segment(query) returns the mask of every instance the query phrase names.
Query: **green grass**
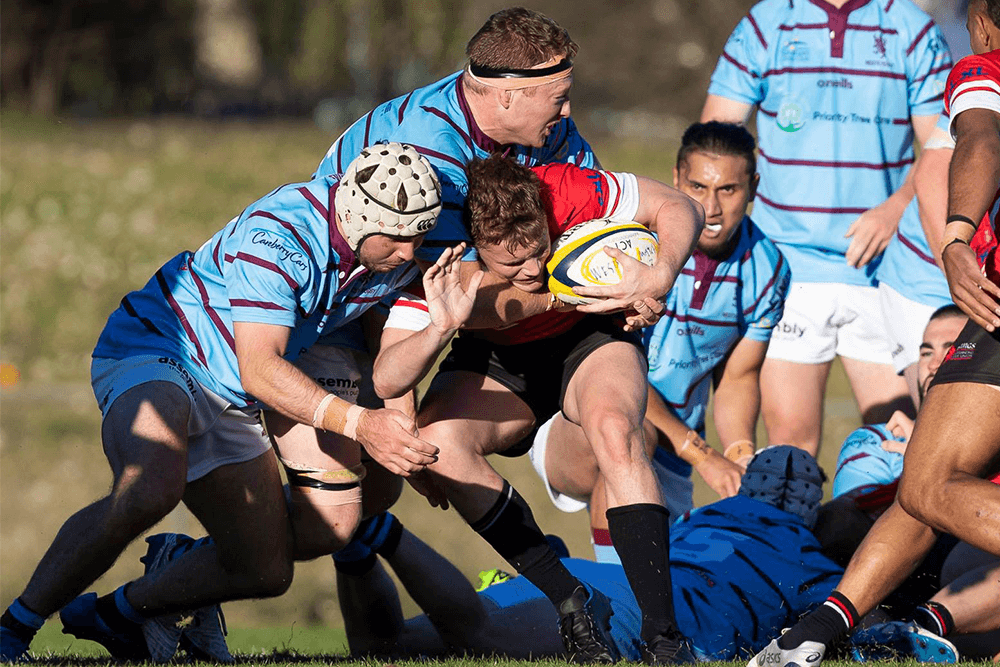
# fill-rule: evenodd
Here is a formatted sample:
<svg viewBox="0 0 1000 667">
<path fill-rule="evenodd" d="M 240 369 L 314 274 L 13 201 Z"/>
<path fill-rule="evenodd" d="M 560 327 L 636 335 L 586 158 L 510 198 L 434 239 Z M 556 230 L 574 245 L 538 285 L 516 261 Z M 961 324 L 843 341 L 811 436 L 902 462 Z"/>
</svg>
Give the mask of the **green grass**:
<svg viewBox="0 0 1000 667">
<path fill-rule="evenodd" d="M 89 355 L 106 318 L 127 291 L 140 287 L 162 263 L 182 249 L 196 248 L 242 208 L 280 184 L 307 179 L 334 138 L 307 123 L 213 123 L 178 120 L 100 121 L 44 121 L 4 110 L 0 124 L 0 362 L 16 366 L 22 376 L 17 386 L 0 389 L 0 609 L 19 593 L 63 520 L 106 492 L 111 479 L 99 441 L 99 414 L 89 387 Z M 268 647 L 335 653 L 344 643 L 322 628 L 342 628 L 329 558 L 298 565 L 291 591 L 279 599 L 226 604 L 235 650 L 250 652 L 256 641 Z M 507 567 L 482 540 L 474 538 L 456 513 L 431 509 L 408 489 L 394 510 L 404 523 L 453 561 L 471 580 L 481 568 Z M 495 466 L 525 495 L 544 531 L 562 534 L 574 556 L 590 556 L 588 523 L 583 514 L 569 515 L 555 511 L 524 456 L 517 460 L 497 459 Z M 669 180 L 675 147 L 595 139 L 595 148 L 605 167 Z M 828 393 L 822 463 L 830 471 L 843 438 L 860 423 L 843 372 L 835 366 Z M 103 593 L 140 574 L 141 545 L 132 546 L 93 590 Z M 203 534 L 197 522 L 182 508 L 153 529 Z M 711 502 L 715 495 L 696 479 L 695 504 Z M 83 651 L 82 642 L 69 646 L 56 629 L 53 650 Z M 417 613 L 414 604 L 403 595 L 404 613 Z M 240 628 L 285 628 L 244 631 Z"/>
</svg>

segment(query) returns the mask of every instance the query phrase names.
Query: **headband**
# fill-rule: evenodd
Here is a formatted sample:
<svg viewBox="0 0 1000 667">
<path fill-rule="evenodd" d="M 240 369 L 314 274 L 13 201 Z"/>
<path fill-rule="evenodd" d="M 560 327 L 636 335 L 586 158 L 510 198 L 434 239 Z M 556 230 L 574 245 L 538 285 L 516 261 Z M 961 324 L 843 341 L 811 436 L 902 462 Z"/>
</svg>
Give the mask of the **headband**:
<svg viewBox="0 0 1000 667">
<path fill-rule="evenodd" d="M 561 56 L 557 56 L 535 67 L 527 69 L 518 69 L 508 68 L 496 69 L 470 62 L 466 70 L 472 79 L 483 85 L 506 90 L 515 90 L 543 85 L 571 77 L 573 65 L 572 60 Z"/>
</svg>

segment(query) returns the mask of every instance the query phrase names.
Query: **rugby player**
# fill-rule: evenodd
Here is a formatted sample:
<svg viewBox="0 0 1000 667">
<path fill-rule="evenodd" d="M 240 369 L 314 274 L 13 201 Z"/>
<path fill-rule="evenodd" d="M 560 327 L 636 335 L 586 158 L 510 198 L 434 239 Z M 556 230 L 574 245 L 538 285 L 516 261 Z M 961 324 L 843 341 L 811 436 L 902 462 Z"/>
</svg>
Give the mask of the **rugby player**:
<svg viewBox="0 0 1000 667">
<path fill-rule="evenodd" d="M 813 457 L 787 446 L 762 450 L 750 464 L 739 495 L 696 510 L 676 524 L 671 534 L 671 575 L 678 594 L 678 621 L 699 660 L 721 661 L 741 658 L 765 643 L 770 633 L 820 602 L 842 569 L 817 552 L 819 546 L 808 527 L 816 517 L 824 477 Z M 552 608 L 538 590 L 521 576 L 476 593 L 454 566 L 387 515 L 379 524 L 391 524 L 399 536 L 390 550 L 377 537 L 351 546 L 357 552 L 356 569 L 338 589 L 352 655 L 429 656 L 470 653 L 520 659 L 536 659 L 559 654 L 560 644 L 554 629 Z M 578 577 L 606 593 L 615 612 L 611 619 L 612 637 L 623 659 L 640 659 L 640 612 L 620 565 L 568 558 L 563 561 Z M 426 615 L 404 621 L 395 587 L 368 545 L 375 546 Z M 913 633 L 899 633 L 896 638 L 905 650 Z M 916 656 L 914 641 L 908 653 Z M 935 648 L 946 645 L 934 639 Z"/>
<path fill-rule="evenodd" d="M 309 426 L 349 436 L 344 447 L 298 465 L 288 461 L 292 487 L 307 489 L 339 508 L 339 546 L 348 542 L 360 519 L 359 442 L 387 465 L 415 471 L 434 461 L 438 449 L 419 438 L 412 418 L 392 409 L 364 410 L 333 396 L 289 362 L 325 332 L 346 324 L 420 274 L 412 256 L 440 210 L 440 191 L 432 166 L 410 147 L 392 143 L 364 151 L 351 165 L 342 181 L 325 175 L 308 182 L 282 186 L 246 208 L 195 252 L 183 251 L 162 267 L 144 288 L 126 295 L 102 332 L 93 355 L 92 382 L 103 415 L 102 442 L 115 479 L 110 494 L 68 518 L 22 593 L 0 619 L 3 661 L 23 660 L 33 635 L 48 616 L 59 610 L 65 633 L 102 643 L 116 659 L 169 661 L 181 640 L 180 614 L 200 609 L 185 638 L 197 657 L 230 661 L 213 606 L 226 600 L 280 595 L 291 582 L 294 556 L 289 519 L 275 457 L 257 418 L 261 403 Z M 183 501 L 213 538 L 196 546 L 173 537 L 152 540 L 145 558 L 147 574 L 104 596 L 79 594 L 105 572 L 132 541 Z M 406 179 L 387 189 L 372 188 L 392 169 Z M 368 188 L 372 203 L 355 194 Z"/>
<path fill-rule="evenodd" d="M 983 220 L 975 242 L 982 250 L 982 269 L 968 243 L 984 215 L 991 218 L 1000 180 L 1000 38 L 1000 1 L 972 0 L 968 10 L 968 26 L 974 55 L 961 60 L 949 75 L 946 102 L 956 146 L 949 173 L 949 216 L 941 255 L 954 301 L 971 317 L 932 382 L 907 449 L 897 502 L 880 518 L 847 568 L 846 574 L 826 604 L 804 618 L 752 660 L 751 664 L 783 665 L 798 661 L 803 653 L 823 652 L 854 625 L 859 613 L 867 612 L 909 575 L 932 546 L 938 531 L 946 532 L 989 553 L 1000 554 L 1000 487 L 982 478 L 994 473 L 1000 441 L 1000 347 L 1000 304 L 1000 265 L 996 254 L 995 219 Z"/>
<path fill-rule="evenodd" d="M 488 453 L 523 454 L 530 446 L 532 429 L 560 410 L 587 434 L 607 483 L 609 527 L 644 616 L 642 635 L 651 662 L 682 661 L 685 647 L 674 625 L 670 586 L 662 574 L 668 571 L 668 516 L 645 450 L 641 426 L 646 401 L 645 358 L 638 335 L 608 317 L 555 311 L 534 316 L 502 330 L 462 330 L 430 386 L 418 419 L 421 436 L 441 448 L 437 463 L 427 469 L 465 520 L 521 574 L 537 586 L 564 613 L 562 629 L 572 628 L 579 613 L 583 625 L 593 625 L 586 599 L 599 609 L 604 600 L 586 589 L 559 562 L 533 518 L 527 503 L 486 461 Z M 471 236 L 486 270 L 530 294 L 544 290 L 551 241 L 569 228 L 595 218 L 634 220 L 653 229 L 662 239 L 654 266 L 641 265 L 649 285 L 671 284 L 690 254 L 703 224 L 700 205 L 665 184 L 628 174 L 592 170 L 569 165 L 548 165 L 531 169 L 500 155 L 469 163 L 466 213 Z M 404 301 L 392 308 L 372 377 L 381 397 L 393 397 L 411 388 L 425 373 L 442 348 L 426 340 L 426 324 L 419 309 Z M 574 649 L 567 637 L 569 657 L 586 661 L 614 659 L 606 649 Z M 621 262 L 639 263 L 613 248 L 607 251 Z"/>
<path fill-rule="evenodd" d="M 745 465 L 755 450 L 755 430 L 760 404 L 759 375 L 772 329 L 780 318 L 790 275 L 785 261 L 773 243 L 766 239 L 746 214 L 757 184 L 753 136 L 738 124 L 713 122 L 689 126 L 684 135 L 673 174 L 674 186 L 703 205 L 707 220 L 695 250 L 666 298 L 665 314 L 655 326 L 645 330 L 644 341 L 649 367 L 645 436 L 654 470 L 673 520 L 692 508 L 692 465 L 723 499 L 736 494 Z M 558 414 L 540 428 L 529 454 L 556 507 L 569 513 L 589 506 L 596 560 L 618 562 L 608 533 L 603 479 L 598 475 L 595 455 L 581 429 Z M 713 385 L 715 423 L 727 457 L 741 460 L 738 465 L 704 443 L 706 410 Z"/>
<path fill-rule="evenodd" d="M 445 202 L 437 225 L 417 254 L 418 262 L 433 262 L 442 249 L 470 239 L 462 223 L 462 208 L 468 186 L 464 168 L 470 160 L 500 152 L 528 166 L 552 163 L 568 163 L 590 168 L 600 166 L 589 144 L 581 137 L 571 117 L 570 93 L 573 81 L 573 61 L 579 49 L 566 30 L 547 17 L 530 9 L 515 7 L 495 12 L 469 41 L 466 50 L 468 61 L 463 69 L 439 81 L 382 104 L 359 119 L 334 142 L 316 170 L 318 175 L 342 173 L 345 161 L 365 147 L 377 141 L 399 141 L 411 144 L 439 170 Z M 486 328 L 504 325 L 547 310 L 548 294 L 523 292 L 495 276 L 486 275 L 482 293 L 491 297 L 478 302 L 466 327 Z M 600 289 L 602 301 L 581 307 L 584 312 L 610 312 L 630 308 L 645 297 L 663 296 L 669 286 L 644 283 L 636 266 L 625 266 L 625 278 L 619 285 Z M 652 323 L 661 308 L 653 297 L 645 301 L 635 322 Z M 462 265 L 464 284 L 479 268 L 475 261 Z M 475 260 L 475 250 L 469 243 L 466 260 Z"/>
<path fill-rule="evenodd" d="M 754 208 L 754 221 L 785 255 L 794 276 L 781 323 L 776 326 L 761 375 L 762 410 L 770 442 L 795 444 L 817 453 L 820 444 L 824 393 L 833 357 L 841 358 L 865 424 L 885 422 L 897 408 L 913 412 L 904 380 L 896 375 L 882 320 L 874 275 L 880 258 L 914 192 L 908 169 L 914 160 L 913 141 L 925 144 L 942 109 L 941 94 L 951 59 L 938 27 L 910 0 L 821 0 L 811 1 L 765 0 L 755 5 L 732 33 L 713 74 L 701 119 L 747 123 L 755 106 L 762 177 Z"/>
</svg>

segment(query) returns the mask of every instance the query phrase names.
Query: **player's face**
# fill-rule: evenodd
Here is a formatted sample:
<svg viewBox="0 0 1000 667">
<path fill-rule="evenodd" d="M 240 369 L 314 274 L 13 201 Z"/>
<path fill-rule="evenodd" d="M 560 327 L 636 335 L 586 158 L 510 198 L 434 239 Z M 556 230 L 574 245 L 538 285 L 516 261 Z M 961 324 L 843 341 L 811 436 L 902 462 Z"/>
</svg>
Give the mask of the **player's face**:
<svg viewBox="0 0 1000 667">
<path fill-rule="evenodd" d="M 381 273 L 389 272 L 405 263 L 413 260 L 415 251 L 423 243 L 424 235 L 412 237 L 399 237 L 380 234 L 376 234 L 363 239 L 357 253 L 360 263 L 372 272 Z"/>
<path fill-rule="evenodd" d="M 546 263 L 550 253 L 550 243 L 547 237 L 540 244 L 529 247 L 519 245 L 511 249 L 502 244 L 476 246 L 481 260 L 489 272 L 511 283 L 517 288 L 527 292 L 538 292 L 544 288 L 546 276 Z"/>
<path fill-rule="evenodd" d="M 759 175 L 749 175 L 747 159 L 739 156 L 712 154 L 696 151 L 688 154 L 684 161 L 674 168 L 674 184 L 680 191 L 698 201 L 705 209 L 706 223 L 698 242 L 698 248 L 707 255 L 714 256 L 725 252 L 729 242 L 737 230 L 755 193 Z"/>
<path fill-rule="evenodd" d="M 936 318 L 929 322 L 925 330 L 922 342 L 919 349 L 918 368 L 918 387 L 921 397 L 925 395 L 941 363 L 960 332 L 967 322 L 967 317 L 955 315 Z"/>
<path fill-rule="evenodd" d="M 543 147 L 552 129 L 563 119 L 570 116 L 570 92 L 573 77 L 569 78 L 534 88 L 527 92 L 523 90 L 511 91 L 511 102 L 506 111 L 511 142 L 532 147 Z"/>
</svg>

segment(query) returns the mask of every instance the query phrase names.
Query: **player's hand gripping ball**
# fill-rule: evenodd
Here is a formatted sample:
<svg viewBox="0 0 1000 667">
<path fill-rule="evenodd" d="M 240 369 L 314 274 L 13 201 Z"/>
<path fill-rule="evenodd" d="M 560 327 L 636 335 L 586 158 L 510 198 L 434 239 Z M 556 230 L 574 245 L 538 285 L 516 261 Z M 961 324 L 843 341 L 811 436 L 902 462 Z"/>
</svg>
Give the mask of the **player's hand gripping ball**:
<svg viewBox="0 0 1000 667">
<path fill-rule="evenodd" d="M 622 279 L 622 268 L 619 262 L 604 252 L 606 246 L 616 247 L 624 253 L 645 264 L 652 266 L 656 260 L 658 245 L 654 234 L 638 223 L 617 221 L 609 219 L 595 219 L 575 226 L 559 237 L 553 244 L 553 252 L 546 266 L 549 274 L 548 287 L 550 292 L 566 304 L 583 304 L 597 302 L 599 298 L 579 296 L 573 293 L 573 287 L 590 286 L 604 286 L 617 284 Z"/>
</svg>

